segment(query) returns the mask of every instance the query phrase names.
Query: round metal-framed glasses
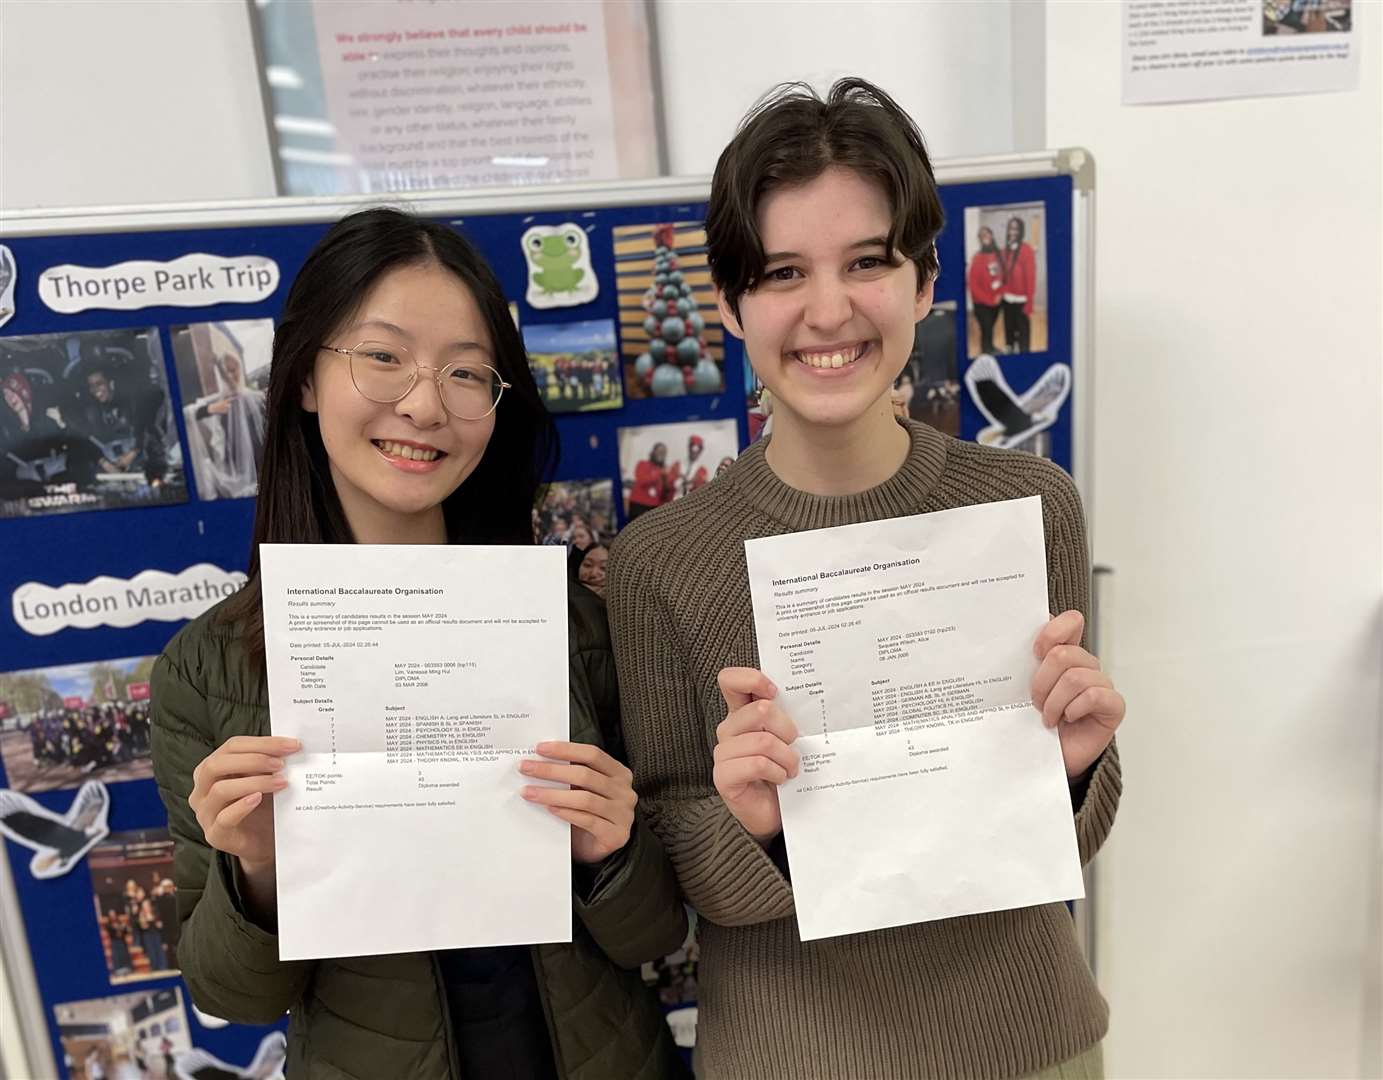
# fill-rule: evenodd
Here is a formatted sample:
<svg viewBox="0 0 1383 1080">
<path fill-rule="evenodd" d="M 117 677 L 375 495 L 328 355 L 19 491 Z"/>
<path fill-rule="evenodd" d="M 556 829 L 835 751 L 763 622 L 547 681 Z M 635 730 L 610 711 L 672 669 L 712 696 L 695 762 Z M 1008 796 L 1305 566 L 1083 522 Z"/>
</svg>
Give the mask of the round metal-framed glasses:
<svg viewBox="0 0 1383 1080">
<path fill-rule="evenodd" d="M 483 362 L 467 359 L 452 362 L 440 368 L 422 364 L 404 347 L 366 340 L 351 348 L 320 346 L 324 350 L 348 357 L 350 374 L 355 389 L 366 399 L 379 403 L 393 403 L 403 399 L 414 387 L 422 370 L 427 369 L 436 385 L 442 405 L 450 415 L 463 420 L 482 420 L 495 411 L 504 390 L 511 387 L 494 367 Z"/>
</svg>

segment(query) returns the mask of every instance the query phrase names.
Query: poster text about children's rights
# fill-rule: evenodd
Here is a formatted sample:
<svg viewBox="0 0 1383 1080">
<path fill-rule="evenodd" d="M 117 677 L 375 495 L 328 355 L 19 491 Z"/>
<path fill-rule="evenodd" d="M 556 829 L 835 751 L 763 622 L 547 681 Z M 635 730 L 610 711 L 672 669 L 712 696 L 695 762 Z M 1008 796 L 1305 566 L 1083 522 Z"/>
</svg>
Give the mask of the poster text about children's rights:
<svg viewBox="0 0 1383 1080">
<path fill-rule="evenodd" d="M 618 170 L 603 10 L 600 3 L 480 3 L 452 4 L 321 2 L 313 5 L 323 81 L 339 150 L 349 154 L 366 190 L 548 182 L 614 177 Z"/>
</svg>

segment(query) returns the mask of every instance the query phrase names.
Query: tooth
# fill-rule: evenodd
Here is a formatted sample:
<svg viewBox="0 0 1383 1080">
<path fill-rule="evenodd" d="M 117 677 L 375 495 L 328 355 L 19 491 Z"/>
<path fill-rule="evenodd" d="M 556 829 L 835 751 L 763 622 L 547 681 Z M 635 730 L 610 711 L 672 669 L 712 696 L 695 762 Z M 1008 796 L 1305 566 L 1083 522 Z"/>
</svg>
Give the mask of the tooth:
<svg viewBox="0 0 1383 1080">
<path fill-rule="evenodd" d="M 403 447 L 405 455 L 409 460 L 418 460 L 419 456 L 418 452 L 415 448 L 409 447 Z"/>
<path fill-rule="evenodd" d="M 834 353 L 831 359 L 831 364 L 832 368 L 840 368 L 844 366 L 845 360 L 844 356 L 840 353 Z"/>
</svg>

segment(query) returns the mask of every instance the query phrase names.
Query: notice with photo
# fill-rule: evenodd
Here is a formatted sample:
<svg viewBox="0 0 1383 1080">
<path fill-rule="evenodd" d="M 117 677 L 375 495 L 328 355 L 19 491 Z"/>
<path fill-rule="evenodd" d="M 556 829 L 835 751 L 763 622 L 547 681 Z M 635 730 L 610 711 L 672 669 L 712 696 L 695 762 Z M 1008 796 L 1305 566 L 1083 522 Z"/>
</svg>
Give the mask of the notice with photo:
<svg viewBox="0 0 1383 1080">
<path fill-rule="evenodd" d="M 1137 105 L 1352 90 L 1359 86 L 1359 40 L 1353 28 L 1353 0 L 1224 0 L 1215 4 L 1197 0 L 1125 0 L 1123 7 L 1123 105 Z"/>
<path fill-rule="evenodd" d="M 1030 698 L 1035 637 L 1048 620 L 1045 552 L 1040 497 L 746 541 L 746 551 L 761 669 L 780 688 L 777 700 L 799 730 L 800 772 L 778 789 L 801 938 L 805 940 L 1082 897 L 1083 889 L 1071 804 L 1058 735 L 1045 727 Z"/>
<path fill-rule="evenodd" d="M 274 798 L 280 957 L 287 960 L 571 940 L 570 833 L 541 806 L 524 801 L 518 763 L 542 740 L 568 738 L 566 553 L 562 548 L 500 546 L 266 545 L 261 549 L 266 647 L 273 734 L 298 738 L 304 749 L 286 760 L 288 787 Z"/>
</svg>

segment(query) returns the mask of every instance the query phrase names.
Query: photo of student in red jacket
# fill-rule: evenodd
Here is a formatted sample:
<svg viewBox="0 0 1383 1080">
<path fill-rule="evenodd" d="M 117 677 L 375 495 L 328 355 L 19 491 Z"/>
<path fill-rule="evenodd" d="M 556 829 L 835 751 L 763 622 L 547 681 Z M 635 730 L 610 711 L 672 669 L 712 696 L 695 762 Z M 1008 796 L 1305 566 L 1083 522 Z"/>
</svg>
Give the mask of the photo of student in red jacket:
<svg viewBox="0 0 1383 1080">
<path fill-rule="evenodd" d="M 1038 202 L 966 208 L 963 216 L 966 241 L 967 357 L 1048 351 L 1046 237 L 1046 205 Z M 996 341 L 995 329 L 1002 321 L 1002 340 Z"/>
<path fill-rule="evenodd" d="M 993 331 L 999 315 L 1003 272 L 999 249 L 992 230 L 987 226 L 981 226 L 976 237 L 979 247 L 970 258 L 967 274 L 967 284 L 972 310 L 980 331 L 980 353 L 994 354 Z"/>
</svg>

